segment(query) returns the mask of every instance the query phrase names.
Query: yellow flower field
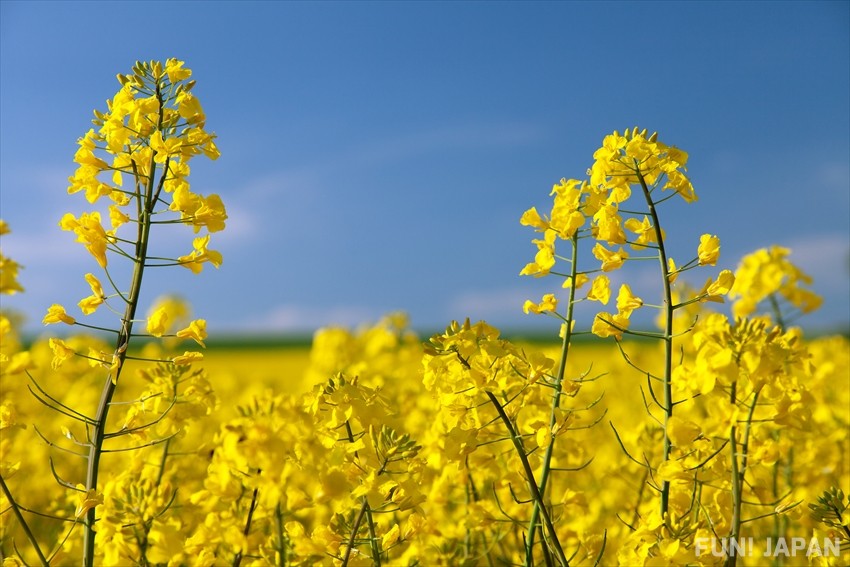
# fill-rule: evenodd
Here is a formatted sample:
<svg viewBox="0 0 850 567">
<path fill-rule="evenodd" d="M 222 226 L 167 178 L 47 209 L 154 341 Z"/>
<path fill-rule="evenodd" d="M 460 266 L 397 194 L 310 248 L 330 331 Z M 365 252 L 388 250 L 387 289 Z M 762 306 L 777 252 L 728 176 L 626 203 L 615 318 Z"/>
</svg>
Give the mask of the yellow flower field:
<svg viewBox="0 0 850 567">
<path fill-rule="evenodd" d="M 72 308 L 50 305 L 41 322 L 72 331 L 23 345 L 12 316 L 0 316 L 0 553 L 4 567 L 23 565 L 489 565 L 761 566 L 850 564 L 850 348 L 847 336 L 811 338 L 794 322 L 821 305 L 808 276 L 788 260 L 789 250 L 776 246 L 746 255 L 734 269 L 721 267 L 719 237 L 706 233 L 690 245 L 692 257 L 674 260 L 663 224 L 668 199 L 691 205 L 698 199 L 687 173 L 688 153 L 637 127 L 605 135 L 585 179 L 562 179 L 551 187 L 551 210 L 529 209 L 516 217 L 534 232 L 533 257 L 519 273 L 545 280 L 551 291 L 518 307 L 532 316 L 554 318 L 560 331 L 545 344 L 510 341 L 486 321 L 448 321 L 444 332 L 418 337 L 402 313 L 357 329 L 327 328 L 317 331 L 310 348 L 215 346 L 204 319 L 190 319 L 188 304 L 167 294 L 147 303 L 142 292 L 149 269 L 202 271 L 223 261 L 210 236 L 226 228 L 227 212 L 220 196 L 194 194 L 188 186 L 189 159 L 220 155 L 183 61 L 137 62 L 129 75 L 117 75 L 121 88 L 80 141 L 68 191 L 101 208 L 58 221 L 92 256 L 94 271 L 83 276 L 92 293 Z M 657 267 L 657 299 L 637 295 L 628 267 L 641 260 Z M 17 262 L 0 254 L 0 292 L 21 294 Z M 167 239 L 177 250 L 160 250 L 153 242 L 163 225 L 184 225 L 192 240 Z M 597 304 L 598 312 L 585 319 L 577 306 Z"/>
<path fill-rule="evenodd" d="M 489 444 L 478 447 L 456 429 L 450 435 L 435 427 L 440 407 L 422 383 L 422 345 L 397 315 L 361 331 L 330 329 L 319 332 L 313 349 L 211 349 L 206 353 L 203 375 L 182 389 L 179 406 L 170 411 L 169 420 L 121 444 L 132 447 L 171 434 L 180 422 L 181 434 L 164 444 L 104 457 L 111 474 L 103 491 L 103 561 L 108 564 L 140 563 L 143 548 L 149 563 L 228 565 L 243 546 L 245 564 L 275 563 L 278 536 L 282 536 L 287 563 L 318 562 L 342 542 L 331 528 L 334 514 L 350 514 L 359 501 L 357 488 L 370 478 L 345 467 L 351 451 L 335 454 L 335 434 L 348 411 L 364 427 L 392 424 L 422 445 L 417 467 L 391 480 L 408 491 L 395 510 L 375 517 L 375 528 L 388 564 L 434 564 L 487 563 L 487 555 L 520 561 L 521 544 L 508 517 L 529 519 L 522 495 L 527 492 L 503 434 L 480 431 L 474 438 L 487 435 Z M 553 475 L 557 488 L 551 489 L 564 539 L 590 559 L 600 550 L 602 533 L 607 539 L 603 564 L 632 564 L 626 555 L 641 552 L 631 525 L 653 517 L 655 503 L 644 487 L 641 469 L 626 457 L 614 434 L 614 426 L 626 447 L 640 454 L 654 436 L 641 401 L 646 379 L 624 361 L 615 344 L 581 343 L 575 348 L 566 374 L 578 377 L 589 369 L 596 380 L 585 384 L 568 406 L 581 409 L 602 398 L 590 411 L 575 414 L 571 430 L 556 434 L 563 447 L 556 455 L 556 467 L 583 469 Z M 841 380 L 850 372 L 846 338 L 817 339 L 808 346 L 816 369 L 806 390 L 813 396 L 788 438 L 762 439 L 750 450 L 759 456 L 753 477 L 770 481 L 760 499 L 774 504 L 811 503 L 832 484 L 848 483 L 847 431 L 835 425 L 850 422 L 850 400 Z M 8 485 L 24 507 L 71 519 L 81 497 L 58 485 L 46 464 L 53 457 L 58 478 L 71 479 L 80 474 L 80 462 L 41 440 L 38 432 L 71 451 L 76 443 L 61 434 L 65 426 L 77 440 L 85 434 L 66 420 L 46 417 L 44 408 L 26 391 L 25 373 L 5 374 L 3 410 L 3 453 L 6 468 L 9 456 L 18 456 Z M 779 523 L 788 535 L 829 534 L 813 521 L 801 504 L 783 514 L 760 521 L 756 539 L 764 543 Z M 317 403 L 327 400 L 323 385 L 336 373 L 359 379 L 341 416 L 338 403 L 319 423 L 313 421 Z M 35 517 L 31 520 L 42 541 L 57 544 L 69 529 L 72 533 L 54 564 L 76 563 L 73 524 Z M 549 438 L 538 417 L 521 410 L 516 419 L 529 447 L 545 446 Z M 35 378 L 51 375 L 49 346 L 41 343 L 32 346 L 28 363 Z M 24 541 L 11 514 L 3 514 L 4 542 Z M 96 400 L 95 382 L 66 402 L 80 407 Z M 520 348 L 530 357 L 539 352 L 555 358 L 558 346 L 528 345 Z M 248 538 L 242 533 L 255 489 L 259 499 Z M 705 503 L 717 523 L 728 521 L 714 496 Z M 131 407 L 116 412 L 115 429 L 126 427 Z M 148 383 L 133 373 L 132 386 L 140 400 Z M 628 344 L 641 358 L 653 356 L 641 343 Z M 165 401 L 148 400 L 148 415 L 153 417 Z M 666 565 L 694 563 L 693 548 L 690 559 L 668 557 Z M 376 483 L 375 508 L 381 508 L 382 484 Z M 808 560 L 787 557 L 783 565 L 808 564 Z M 718 426 L 699 418 L 697 430 Z M 763 557 L 755 557 L 744 565 L 763 565 Z M 674 435 L 695 436 L 686 426 Z M 412 475 L 417 482 L 406 486 L 404 475 Z M 271 487 L 265 471 L 275 471 Z M 112 516 L 122 523 L 107 527 Z"/>
</svg>

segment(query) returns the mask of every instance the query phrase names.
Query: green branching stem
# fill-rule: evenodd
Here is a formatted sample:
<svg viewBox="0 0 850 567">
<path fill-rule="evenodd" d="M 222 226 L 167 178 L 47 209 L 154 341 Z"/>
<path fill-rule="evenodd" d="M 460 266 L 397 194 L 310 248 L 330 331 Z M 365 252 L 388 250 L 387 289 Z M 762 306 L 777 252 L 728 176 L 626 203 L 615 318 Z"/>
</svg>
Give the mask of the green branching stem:
<svg viewBox="0 0 850 567">
<path fill-rule="evenodd" d="M 560 406 L 563 384 L 572 336 L 573 324 L 573 314 L 575 302 L 578 252 L 578 232 L 571 237 L 572 251 L 570 280 L 572 284 L 569 289 L 569 293 L 561 355 L 557 373 L 553 387 L 552 401 L 549 424 L 550 431 L 554 430 L 557 420 L 557 411 Z M 527 532 L 525 567 L 530 567 L 533 563 L 533 548 L 540 515 L 540 504 L 535 500 Z M 543 458 L 540 480 L 540 493 L 545 495 L 550 471 L 555 439 L 554 433 Z"/>
<path fill-rule="evenodd" d="M 662 408 L 664 412 L 663 427 L 663 461 L 668 461 L 671 450 L 671 442 L 668 432 L 669 420 L 673 413 L 672 388 L 673 332 L 673 315 L 674 309 L 667 256 L 659 219 L 650 190 L 636 162 L 636 174 L 641 186 L 647 204 L 658 244 L 658 255 L 662 277 L 664 296 L 663 314 L 664 318 L 664 334 L 662 338 L 665 348 L 663 390 L 663 404 Z M 670 482 L 665 480 L 662 485 L 660 495 L 660 510 L 662 519 L 666 516 L 669 504 Z"/>
<path fill-rule="evenodd" d="M 776 323 L 783 332 L 785 331 L 786 323 L 782 314 L 781 308 L 775 294 L 771 293 L 768 297 L 771 306 L 771 310 L 775 319 Z"/>
<path fill-rule="evenodd" d="M 275 507 L 276 548 L 278 561 L 277 563 L 278 567 L 285 567 L 287 561 L 286 542 L 284 532 L 283 512 L 279 503 Z"/>
<path fill-rule="evenodd" d="M 374 525 L 371 520 L 371 509 L 368 502 L 368 498 L 365 494 L 362 499 L 362 504 L 354 523 L 347 544 L 345 553 L 342 559 L 341 566 L 346 567 L 349 562 L 351 553 L 355 545 L 356 538 L 364 519 L 368 517 L 370 536 L 370 545 L 373 561 L 377 566 L 381 566 L 380 555 L 380 550 L 377 546 L 377 541 L 374 530 Z M 376 476 L 380 476 L 384 471 L 389 462 L 386 458 Z"/>
<path fill-rule="evenodd" d="M 49 564 L 40 547 L 34 535 L 24 517 L 19 506 L 12 495 L 1 474 L 0 477 L 0 487 L 9 503 L 12 510 L 19 524 L 23 530 L 28 540 L 34 549 L 42 565 L 47 567 Z"/>
<path fill-rule="evenodd" d="M 258 504 L 258 488 L 254 488 L 252 495 L 252 498 L 248 512 L 246 523 L 243 533 L 247 538 L 250 532 L 253 516 L 254 513 Z M 243 557 L 243 551 L 241 550 L 235 554 L 232 564 L 232 567 L 239 567 L 240 564 Z"/>
<path fill-rule="evenodd" d="M 367 495 L 363 495 L 362 504 L 351 531 L 345 553 L 341 563 L 342 567 L 347 567 L 350 557 L 357 535 L 365 517 L 367 521 L 370 537 L 370 549 L 373 561 L 376 566 L 380 567 L 381 563 L 381 559 L 380 550 L 375 532 L 371 508 L 370 508 Z M 349 421 L 345 421 L 345 427 L 349 442 L 354 442 L 354 436 Z M 385 457 L 383 464 L 378 471 L 376 476 L 381 476 L 389 463 L 389 459 Z"/>
<path fill-rule="evenodd" d="M 760 388 L 754 392 L 753 397 L 744 426 L 744 434 L 739 452 L 737 444 L 737 428 L 734 424 L 731 428 L 729 442 L 731 454 L 732 505 L 733 509 L 730 541 L 737 541 L 740 537 L 740 533 L 742 521 L 741 513 L 742 511 L 744 482 L 748 461 L 749 438 L 755 410 L 760 392 Z M 735 567 L 738 559 L 733 546 L 724 563 L 724 567 Z M 732 404 L 736 404 L 736 389 L 733 383 L 731 398 Z"/>
<path fill-rule="evenodd" d="M 137 185 L 136 198 L 139 218 L 132 279 L 127 299 L 127 303 L 116 342 L 114 356 L 117 360 L 117 369 L 107 375 L 97 409 L 89 453 L 86 480 L 86 490 L 96 490 L 109 410 L 123 366 L 132 335 L 133 324 L 138 306 L 149 242 L 151 223 L 151 217 L 156 202 L 154 198 L 156 163 L 152 155 L 144 194 L 140 194 L 141 185 Z M 91 507 L 85 515 L 84 525 L 83 563 L 85 567 L 92 567 L 94 563 L 96 509 Z M 158 129 L 162 127 L 163 102 L 158 84 L 156 94 L 159 101 L 159 118 Z"/>
<path fill-rule="evenodd" d="M 369 534 L 370 547 L 373 563 L 376 567 L 381 567 L 381 552 L 376 534 L 374 521 L 371 508 L 367 506 L 366 515 L 367 526 Z M 365 495 L 363 499 L 366 499 Z"/>
<path fill-rule="evenodd" d="M 545 504 L 521 441 L 510 419 L 505 412 L 503 407 L 492 392 L 486 391 L 488 397 L 498 413 L 509 434 L 523 467 L 528 483 L 532 498 L 539 509 L 549 537 L 549 544 L 553 547 L 559 563 L 563 567 L 569 567 L 569 563 L 562 548 L 549 512 Z"/>
<path fill-rule="evenodd" d="M 351 531 L 349 539 L 347 543 L 346 550 L 341 563 L 342 567 L 347 567 L 352 550 L 355 544 L 356 537 L 369 506 L 367 497 L 364 495 L 362 504 Z"/>
<path fill-rule="evenodd" d="M 784 482 L 785 486 L 789 487 L 793 486 L 793 472 L 794 448 L 792 445 L 788 450 L 787 456 L 783 459 L 778 460 L 774 465 L 773 474 L 773 493 L 778 499 L 780 492 L 780 481 Z M 785 534 L 788 528 L 788 516 L 784 514 L 778 514 L 774 516 L 774 523 L 772 540 L 776 541 Z M 780 567 L 785 564 L 784 558 L 782 554 L 775 554 L 773 561 L 773 567 Z M 774 442 L 778 444 L 782 431 L 778 430 L 774 432 Z M 780 480 L 780 473 L 782 477 Z"/>
</svg>

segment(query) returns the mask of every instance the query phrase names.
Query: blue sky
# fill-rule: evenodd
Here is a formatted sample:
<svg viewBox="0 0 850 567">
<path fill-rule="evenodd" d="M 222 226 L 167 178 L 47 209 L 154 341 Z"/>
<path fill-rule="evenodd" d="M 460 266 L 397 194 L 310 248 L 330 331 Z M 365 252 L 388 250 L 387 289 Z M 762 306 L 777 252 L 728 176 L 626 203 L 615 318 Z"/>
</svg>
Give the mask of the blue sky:
<svg viewBox="0 0 850 567">
<path fill-rule="evenodd" d="M 28 315 L 27 329 L 37 333 L 43 313 L 52 302 L 71 308 L 90 291 L 81 276 L 97 266 L 57 223 L 64 212 L 87 210 L 84 198 L 65 194 L 77 140 L 89 127 L 93 108 L 103 109 L 117 89 L 116 73 L 128 73 L 135 60 L 185 59 L 223 156 L 216 162 L 196 158 L 190 179 L 194 192 L 221 194 L 231 215 L 227 230 L 213 236 L 213 246 L 225 254 L 223 267 L 194 276 L 185 269 L 151 274 L 146 301 L 163 292 L 179 292 L 191 299 L 196 315 L 207 318 L 210 332 L 308 330 L 330 323 L 355 324 L 394 310 L 408 311 L 416 328 L 433 329 L 467 316 L 512 329 L 553 327 L 553 320 L 522 315 L 521 302 L 560 287 L 554 279 L 519 278 L 518 272 L 534 256 L 533 233 L 517 221 L 528 206 L 547 207 L 551 185 L 563 177 L 582 177 L 605 133 L 635 125 L 658 131 L 662 140 L 690 152 L 689 171 L 700 201 L 662 209 L 662 219 L 676 259 L 692 257 L 702 232 L 721 236 L 721 267 L 734 268 L 743 254 L 776 243 L 793 249 L 792 259 L 815 277 L 815 289 L 827 298 L 824 309 L 806 320 L 816 328 L 847 328 L 850 308 L 850 2 L 528 3 L 26 2 L 0 1 L 0 215 L 14 230 L 2 240 L 3 252 L 25 266 L 20 279 L 27 293 L 3 297 L 3 306 Z M 643 263 L 622 276 L 654 294 L 652 267 Z M 192 234 L 184 233 L 188 253 Z"/>
</svg>

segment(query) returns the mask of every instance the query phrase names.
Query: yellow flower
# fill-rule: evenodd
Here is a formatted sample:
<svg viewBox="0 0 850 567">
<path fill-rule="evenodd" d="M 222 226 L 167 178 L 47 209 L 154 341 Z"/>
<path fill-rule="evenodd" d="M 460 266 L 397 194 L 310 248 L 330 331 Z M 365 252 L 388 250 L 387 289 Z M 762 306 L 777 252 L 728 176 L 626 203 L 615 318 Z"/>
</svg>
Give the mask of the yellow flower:
<svg viewBox="0 0 850 567">
<path fill-rule="evenodd" d="M 87 273 L 85 276 L 86 281 L 88 282 L 92 291 L 92 295 L 81 300 L 78 304 L 85 316 L 92 313 L 104 302 L 106 298 L 99 280 L 92 273 Z"/>
<path fill-rule="evenodd" d="M 609 245 L 618 244 L 624 244 L 626 240 L 622 225 L 621 218 L 615 205 L 607 205 L 599 209 L 593 218 L 595 223 L 592 233 L 595 239 L 602 241 L 606 241 Z"/>
<path fill-rule="evenodd" d="M 605 312 L 597 314 L 591 328 L 592 333 L 602 338 L 612 336 L 619 340 L 622 336 L 623 332 L 628 329 L 629 323 L 628 317 L 619 313 L 614 315 Z"/>
<path fill-rule="evenodd" d="M 601 244 L 597 242 L 592 251 L 593 255 L 602 262 L 601 269 L 606 272 L 618 269 L 622 266 L 624 262 L 629 256 L 621 247 L 618 252 L 610 251 Z"/>
<path fill-rule="evenodd" d="M 617 307 L 620 314 L 627 317 L 631 314 L 631 312 L 643 305 L 642 299 L 634 295 L 633 294 L 628 284 L 622 284 L 619 289 L 617 300 Z"/>
<path fill-rule="evenodd" d="M 549 222 L 540 216 L 535 207 L 533 207 L 524 212 L 520 220 L 520 224 L 524 226 L 530 226 L 534 228 L 539 232 L 543 232 L 549 228 Z"/>
<path fill-rule="evenodd" d="M 75 319 L 67 314 L 64 307 L 58 304 L 52 304 L 49 308 L 47 313 L 43 319 L 42 323 L 45 325 L 53 324 L 61 322 L 72 326 L 75 322 Z"/>
<path fill-rule="evenodd" d="M 117 205 L 114 204 L 109 206 L 109 214 L 111 226 L 113 231 L 124 224 L 126 224 L 130 220 L 129 216 L 122 212 Z"/>
<path fill-rule="evenodd" d="M 18 272 L 21 267 L 18 263 L 0 253 L 0 294 L 13 294 L 24 291 L 24 290 L 17 280 L 18 276 Z"/>
<path fill-rule="evenodd" d="M 183 355 L 179 355 L 172 358 L 170 361 L 177 365 L 190 365 L 195 362 L 203 360 L 203 354 L 199 352 L 194 352 L 186 351 Z"/>
<path fill-rule="evenodd" d="M 536 277 L 546 276 L 555 264 L 555 255 L 554 242 L 557 234 L 552 230 L 546 230 L 544 236 L 543 240 L 536 239 L 531 241 L 538 246 L 538 250 L 534 262 L 527 264 L 520 273 L 520 275 L 532 275 Z"/>
<path fill-rule="evenodd" d="M 176 336 L 182 338 L 190 338 L 194 340 L 204 348 L 206 344 L 202 341 L 207 337 L 206 326 L 206 321 L 203 319 L 199 319 L 191 322 L 187 328 L 177 331 Z"/>
<path fill-rule="evenodd" d="M 692 184 L 686 175 L 677 170 L 667 172 L 668 181 L 662 189 L 672 189 L 681 196 L 685 201 L 689 203 L 697 201 L 698 199 Z"/>
<path fill-rule="evenodd" d="M 18 272 L 21 267 L 21 265 L 0 253 L 0 294 L 13 294 L 24 291 L 24 290 L 17 280 L 18 276 Z M 8 234 L 10 231 L 7 223 L 0 219 L 0 235 Z"/>
<path fill-rule="evenodd" d="M 165 72 L 168 76 L 169 82 L 174 83 L 184 80 L 190 77 L 193 72 L 187 68 L 183 68 L 184 62 L 176 59 L 177 58 L 171 58 L 166 61 Z"/>
<path fill-rule="evenodd" d="M 587 275 L 583 273 L 578 273 L 576 276 L 576 290 L 580 289 L 589 279 Z M 562 284 L 562 288 L 569 289 L 572 285 L 572 279 L 569 275 Z"/>
<path fill-rule="evenodd" d="M 655 229 L 654 228 L 646 215 L 645 214 L 642 222 L 634 218 L 627 219 L 625 223 L 625 228 L 635 233 L 639 237 L 631 244 L 634 249 L 644 249 L 646 244 L 653 243 L 657 241 Z"/>
<path fill-rule="evenodd" d="M 683 419 L 677 416 L 670 416 L 668 419 L 668 436 L 675 446 L 680 447 L 685 447 L 689 445 L 699 437 L 702 433 L 701 429 L 699 425 L 691 421 Z"/>
<path fill-rule="evenodd" d="M 705 295 L 704 300 L 718 302 L 723 302 L 722 295 L 727 295 L 734 284 L 735 277 L 730 270 L 723 270 L 713 282 L 709 279 L 701 291 L 699 295 Z"/>
<path fill-rule="evenodd" d="M 63 230 L 72 231 L 77 235 L 77 242 L 84 244 L 88 251 L 98 262 L 103 269 L 107 264 L 106 252 L 107 244 L 107 235 L 101 223 L 100 213 L 96 211 L 91 213 L 83 213 L 78 220 L 73 214 L 69 213 L 65 214 L 60 221 L 59 225 Z"/>
<path fill-rule="evenodd" d="M 108 354 L 90 347 L 88 353 L 89 365 L 94 368 L 99 367 L 108 368 L 112 372 L 117 371 L 120 367 L 120 358 L 116 353 Z"/>
<path fill-rule="evenodd" d="M 17 428 L 25 429 L 27 425 L 20 424 L 17 419 L 18 417 L 15 405 L 10 401 L 4 401 L 0 406 L 0 432 L 6 429 Z"/>
<path fill-rule="evenodd" d="M 54 354 L 54 356 L 51 362 L 51 367 L 55 370 L 59 368 L 64 362 L 76 353 L 60 339 L 50 338 L 48 342 L 50 347 Z"/>
<path fill-rule="evenodd" d="M 538 314 L 553 311 L 557 308 L 558 299 L 553 294 L 545 294 L 542 299 L 541 303 L 536 304 L 530 300 L 526 300 L 523 306 L 523 310 L 525 314 L 532 312 Z"/>
<path fill-rule="evenodd" d="M 774 246 L 769 249 L 761 249 L 744 257 L 735 273 L 735 282 L 728 296 L 735 301 L 732 310 L 735 317 L 744 317 L 754 312 L 762 300 L 773 294 L 780 294 L 793 306 L 805 313 L 818 308 L 822 302 L 821 298 L 800 285 L 811 285 L 813 279 L 786 258 L 790 253 L 790 249 Z"/>
<path fill-rule="evenodd" d="M 0 359 L 4 364 L 4 375 L 12 375 L 21 373 L 27 370 L 33 369 L 37 367 L 29 351 L 22 351 L 14 354 L 7 359 L 3 358 L 7 355 L 0 353 Z"/>
<path fill-rule="evenodd" d="M 681 461 L 675 460 L 668 460 L 659 465 L 656 473 L 658 478 L 663 481 L 673 482 L 678 481 L 686 481 L 690 479 L 693 473 L 685 470 Z"/>
<path fill-rule="evenodd" d="M 103 494 L 100 494 L 94 489 L 86 491 L 84 485 L 78 483 L 77 488 L 82 491 L 79 497 L 79 501 L 75 513 L 76 518 L 81 518 L 90 510 L 102 505 L 104 500 Z"/>
<path fill-rule="evenodd" d="M 719 257 L 720 251 L 720 241 L 718 237 L 710 234 L 703 234 L 700 238 L 700 243 L 698 249 L 699 265 L 715 265 Z"/>
<path fill-rule="evenodd" d="M 224 204 L 219 196 L 214 193 L 205 198 L 201 197 L 201 204 L 188 219 L 187 222 L 193 225 L 194 230 L 197 234 L 201 227 L 206 227 L 210 233 L 218 232 L 224 229 L 227 216 Z"/>
<path fill-rule="evenodd" d="M 147 319 L 147 333 L 155 337 L 161 337 L 168 329 L 168 325 L 169 315 L 166 308 L 164 306 L 156 309 Z"/>
<path fill-rule="evenodd" d="M 190 124 L 202 124 L 205 120 L 205 116 L 200 103 L 196 97 L 186 91 L 181 91 L 177 96 L 176 101 L 178 105 L 178 111 L 181 117 L 185 119 Z"/>
<path fill-rule="evenodd" d="M 611 295 L 609 276 L 602 274 L 595 278 L 587 295 L 587 299 L 600 302 L 605 305 L 607 305 Z"/>
<path fill-rule="evenodd" d="M 160 163 L 164 163 L 169 158 L 179 154 L 182 146 L 182 142 L 180 138 L 176 137 L 169 138 L 166 140 L 163 139 L 161 131 L 157 130 L 150 136 L 150 147 L 155 151 L 155 162 Z"/>
<path fill-rule="evenodd" d="M 203 268 L 203 263 L 210 262 L 214 267 L 218 268 L 222 262 L 222 257 L 220 253 L 214 250 L 208 250 L 207 247 L 211 236 L 209 235 L 193 239 L 193 245 L 194 249 L 192 253 L 188 255 L 179 257 L 178 260 L 184 267 L 186 267 L 196 274 L 201 272 Z"/>
<path fill-rule="evenodd" d="M 670 284 L 674 283 L 677 279 L 679 274 L 678 273 L 677 267 L 672 257 L 668 257 L 668 280 Z"/>
<path fill-rule="evenodd" d="M 382 536 L 381 541 L 381 548 L 386 549 L 399 541 L 401 533 L 400 532 L 400 526 L 396 522 L 393 527 Z"/>
</svg>

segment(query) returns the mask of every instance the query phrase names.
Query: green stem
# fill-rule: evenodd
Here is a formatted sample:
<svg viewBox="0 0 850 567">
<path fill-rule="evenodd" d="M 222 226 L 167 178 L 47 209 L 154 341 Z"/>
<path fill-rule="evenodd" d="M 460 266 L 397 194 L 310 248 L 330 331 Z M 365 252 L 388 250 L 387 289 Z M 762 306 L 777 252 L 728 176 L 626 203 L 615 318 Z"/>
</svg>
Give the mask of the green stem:
<svg viewBox="0 0 850 567">
<path fill-rule="evenodd" d="M 557 411 L 560 406 L 560 401 L 563 389 L 563 381 L 565 374 L 572 334 L 573 312 L 575 303 L 578 247 L 578 236 L 576 232 L 571 239 L 572 249 L 570 281 L 573 283 L 570 287 L 563 340 L 560 360 L 555 382 L 549 421 L 550 431 L 555 427 L 557 419 Z M 533 566 L 533 548 L 541 509 L 535 500 L 527 531 L 527 537 L 525 567 Z M 540 484 L 540 492 L 545 495 L 550 471 L 555 439 L 554 434 L 548 445 L 543 459 Z"/>
<path fill-rule="evenodd" d="M 738 482 L 739 472 L 738 457 L 736 453 L 737 449 L 736 435 L 737 436 L 736 426 L 732 425 L 730 432 L 730 449 L 732 458 L 731 464 L 733 512 L 730 539 L 731 542 L 736 542 L 737 535 L 739 530 L 740 524 L 741 487 Z M 724 567 L 735 567 L 737 559 L 734 545 L 730 545 L 730 553 L 727 557 L 724 563 Z"/>
<path fill-rule="evenodd" d="M 97 410 L 89 454 L 85 486 L 87 491 L 97 489 L 100 463 L 106 431 L 108 413 L 124 363 L 131 338 L 133 323 L 138 305 L 149 241 L 152 211 L 155 202 L 152 198 L 154 193 L 156 166 L 153 154 L 150 161 L 148 181 L 144 195 L 136 194 L 139 220 L 133 273 L 125 311 L 118 335 L 114 354 L 119 364 L 114 377 L 110 373 L 105 380 Z M 96 509 L 92 508 L 87 512 L 84 523 L 83 566 L 88 567 L 94 566 Z M 162 98 L 157 85 L 157 97 L 159 101 L 159 128 L 162 121 Z"/>
<path fill-rule="evenodd" d="M 780 328 L 784 333 L 786 325 L 782 313 L 781 308 L 775 294 L 771 292 L 768 297 L 774 316 L 776 323 Z"/>
<path fill-rule="evenodd" d="M 284 536 L 283 513 L 279 502 L 275 509 L 275 515 L 276 537 L 278 557 L 278 567 L 285 567 L 286 563 L 286 549 Z"/>
<path fill-rule="evenodd" d="M 662 338 L 665 347 L 664 370 L 664 391 L 663 408 L 664 412 L 663 429 L 663 461 L 668 461 L 671 450 L 671 441 L 668 433 L 669 421 L 673 414 L 672 389 L 673 327 L 673 311 L 674 311 L 667 256 L 661 228 L 659 218 L 647 184 L 637 164 L 636 165 L 636 174 L 641 186 L 649 210 L 658 244 L 659 260 L 661 270 L 664 294 L 664 334 Z M 661 517 L 664 518 L 668 510 L 669 504 L 670 482 L 665 480 L 662 485 L 660 496 L 660 507 Z"/>
<path fill-rule="evenodd" d="M 242 534 L 247 537 L 249 535 L 253 517 L 253 515 L 257 506 L 258 488 L 255 488 L 252 494 L 252 498 L 248 513 L 245 527 Z M 236 553 L 236 554 L 232 563 L 232 567 L 239 567 L 240 564 L 243 557 L 243 549 Z"/>
<path fill-rule="evenodd" d="M 367 507 L 366 516 L 367 525 L 370 537 L 370 548 L 372 556 L 373 564 L 378 567 L 381 567 L 381 552 L 376 534 L 374 521 L 371 509 Z"/>
<path fill-rule="evenodd" d="M 364 496 L 360 510 L 351 531 L 344 556 L 343 556 L 341 564 L 342 567 L 347 567 L 356 537 L 366 513 L 369 508 L 368 500 L 366 496 Z"/>
<path fill-rule="evenodd" d="M 1 474 L 0 477 L 0 486 L 6 498 L 9 502 L 12 510 L 19 524 L 33 547 L 43 566 L 47 567 L 49 564 L 28 524 L 22 514 L 18 505 L 12 495 Z"/>
<path fill-rule="evenodd" d="M 372 558 L 376 565 L 381 566 L 380 555 L 380 550 L 377 544 L 377 539 L 375 534 L 371 511 L 368 501 L 368 497 L 364 494 L 361 508 L 356 519 L 351 532 L 345 554 L 342 560 L 342 567 L 347 567 L 356 537 L 364 518 L 367 518 L 369 533 L 370 531 L 370 547 Z M 354 442 L 353 432 L 347 419 L 345 426 L 349 442 Z M 375 476 L 381 476 L 389 462 L 386 458 Z M 357 452 L 355 452 L 355 457 L 357 457 Z"/>
<path fill-rule="evenodd" d="M 741 515 L 743 499 L 744 479 L 748 463 L 748 452 L 749 440 L 754 412 L 761 389 L 757 389 L 754 393 L 752 404 L 750 405 L 744 429 L 744 437 L 742 441 L 740 455 L 740 465 L 737 444 L 737 427 L 733 425 L 730 432 L 730 445 L 732 469 L 731 473 L 732 487 L 733 511 L 730 541 L 739 541 L 742 520 Z M 735 547 L 731 545 L 731 552 L 725 560 L 724 567 L 735 567 L 737 560 L 737 556 L 734 551 Z M 736 389 L 733 383 L 731 397 L 731 402 L 735 404 Z"/>
<path fill-rule="evenodd" d="M 774 495 L 778 498 L 780 493 L 778 485 L 779 480 L 777 476 L 779 473 L 778 468 L 782 463 L 782 468 L 784 487 L 788 488 L 793 486 L 793 474 L 794 446 L 789 447 L 787 457 L 777 462 L 774 467 Z M 778 541 L 779 537 L 784 537 L 788 529 L 788 515 L 784 514 L 779 514 L 775 516 L 773 541 Z M 774 567 L 779 567 L 785 564 L 784 558 L 782 554 L 775 554 L 773 563 Z M 778 430 L 774 441 L 778 444 L 783 430 Z"/>
<path fill-rule="evenodd" d="M 492 392 L 484 391 L 495 408 L 509 433 L 511 439 L 524 470 L 532 497 L 538 506 L 543 517 L 543 521 L 549 534 L 550 544 L 552 545 L 562 567 L 569 567 L 569 563 L 564 553 L 548 510 L 543 501 L 542 495 L 540 491 L 521 441 L 504 409 Z"/>
</svg>

